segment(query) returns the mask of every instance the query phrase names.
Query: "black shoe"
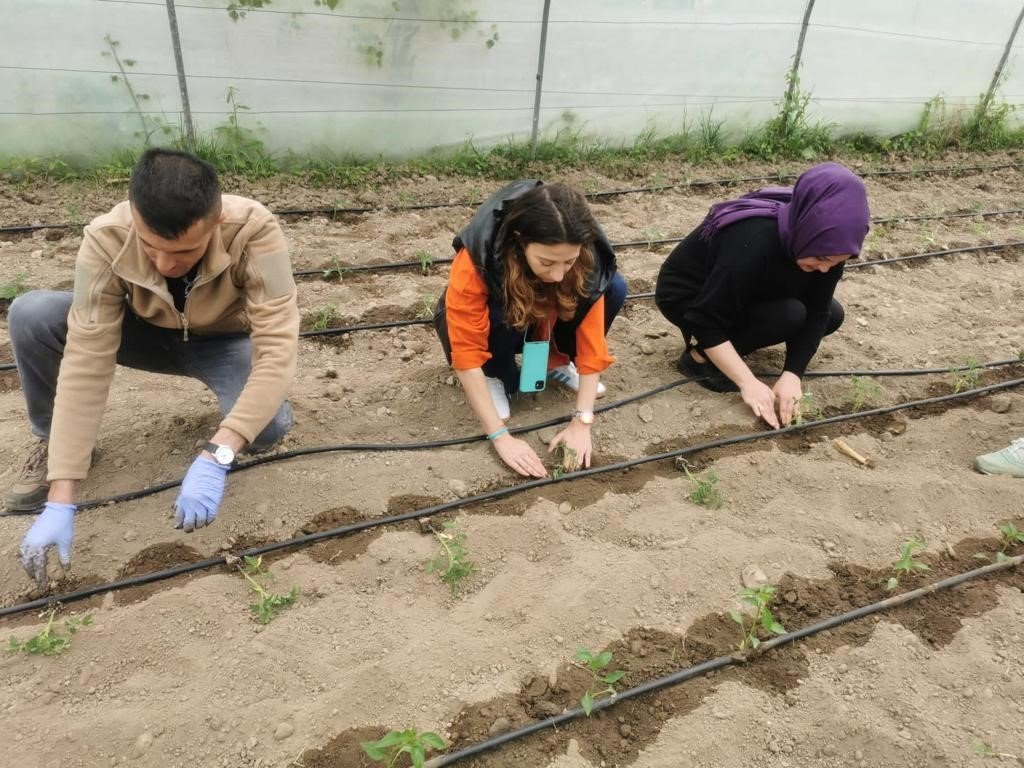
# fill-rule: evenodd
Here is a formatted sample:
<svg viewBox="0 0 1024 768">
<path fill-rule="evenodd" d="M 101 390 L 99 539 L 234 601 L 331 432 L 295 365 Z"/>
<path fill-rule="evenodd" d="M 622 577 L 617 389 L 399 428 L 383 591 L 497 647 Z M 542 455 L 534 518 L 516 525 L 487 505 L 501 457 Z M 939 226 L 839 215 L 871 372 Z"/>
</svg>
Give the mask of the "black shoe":
<svg viewBox="0 0 1024 768">
<path fill-rule="evenodd" d="M 711 391 L 720 393 L 740 391 L 737 386 L 708 360 L 701 362 L 696 361 L 692 355 L 692 350 L 688 348 L 683 353 L 677 363 L 677 369 L 685 375 L 693 377 L 695 383 Z"/>
</svg>

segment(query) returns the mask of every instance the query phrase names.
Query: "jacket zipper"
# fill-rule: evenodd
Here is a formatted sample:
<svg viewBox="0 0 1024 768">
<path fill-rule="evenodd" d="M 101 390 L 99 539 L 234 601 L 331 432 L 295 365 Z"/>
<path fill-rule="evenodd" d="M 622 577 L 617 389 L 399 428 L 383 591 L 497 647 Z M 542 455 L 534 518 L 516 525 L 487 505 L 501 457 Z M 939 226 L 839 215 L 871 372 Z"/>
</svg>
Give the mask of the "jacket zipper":
<svg viewBox="0 0 1024 768">
<path fill-rule="evenodd" d="M 186 316 L 184 312 L 180 313 L 182 323 L 183 331 L 183 342 L 189 342 L 189 336 L 188 321 Z"/>
</svg>

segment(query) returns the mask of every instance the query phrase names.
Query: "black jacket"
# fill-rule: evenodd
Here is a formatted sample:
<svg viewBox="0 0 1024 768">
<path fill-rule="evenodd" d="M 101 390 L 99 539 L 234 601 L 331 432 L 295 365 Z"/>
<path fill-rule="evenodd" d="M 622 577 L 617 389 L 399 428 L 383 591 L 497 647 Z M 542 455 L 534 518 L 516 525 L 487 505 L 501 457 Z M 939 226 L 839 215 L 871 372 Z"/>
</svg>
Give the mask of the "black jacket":
<svg viewBox="0 0 1024 768">
<path fill-rule="evenodd" d="M 496 192 L 478 208 L 470 221 L 453 240 L 453 248 L 457 251 L 466 248 L 489 290 L 489 303 L 502 302 L 504 295 L 504 273 L 503 254 L 497 252 L 494 241 L 499 230 L 508 204 L 531 189 L 541 185 L 545 182 L 530 179 L 513 182 Z M 575 326 L 579 324 L 596 301 L 604 294 L 616 272 L 616 256 L 607 238 L 599 227 L 599 236 L 592 246 L 595 265 L 587 281 L 585 298 L 578 302 L 576 315 L 570 325 Z"/>
</svg>

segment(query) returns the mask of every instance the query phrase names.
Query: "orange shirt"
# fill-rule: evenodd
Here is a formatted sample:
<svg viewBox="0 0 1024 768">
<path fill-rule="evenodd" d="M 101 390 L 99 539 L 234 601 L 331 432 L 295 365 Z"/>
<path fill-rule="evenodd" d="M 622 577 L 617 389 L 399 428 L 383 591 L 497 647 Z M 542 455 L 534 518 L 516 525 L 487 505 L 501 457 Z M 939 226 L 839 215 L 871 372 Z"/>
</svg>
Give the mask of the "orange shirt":
<svg viewBox="0 0 1024 768">
<path fill-rule="evenodd" d="M 490 324 L 488 305 L 488 289 L 464 247 L 457 254 L 452 264 L 445 300 L 447 326 L 452 353 L 452 366 L 458 370 L 479 368 L 492 356 L 488 348 Z M 608 351 L 604 330 L 604 296 L 595 302 L 576 330 L 576 355 L 575 364 L 580 374 L 601 373 L 616 360 Z M 549 369 L 567 364 L 570 358 L 552 345 L 548 362 Z M 553 311 L 552 323 L 558 318 Z"/>
</svg>

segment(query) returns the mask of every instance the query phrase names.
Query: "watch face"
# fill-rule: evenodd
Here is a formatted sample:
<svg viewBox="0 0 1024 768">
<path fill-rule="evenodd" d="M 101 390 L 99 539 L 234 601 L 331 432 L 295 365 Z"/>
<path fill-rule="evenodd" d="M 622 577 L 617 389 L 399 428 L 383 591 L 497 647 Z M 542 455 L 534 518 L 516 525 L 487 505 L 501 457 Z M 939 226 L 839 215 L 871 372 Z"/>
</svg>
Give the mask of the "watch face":
<svg viewBox="0 0 1024 768">
<path fill-rule="evenodd" d="M 217 448 L 213 455 L 219 464 L 226 465 L 232 463 L 235 455 L 233 450 L 228 446 L 222 445 L 217 447 Z"/>
</svg>

